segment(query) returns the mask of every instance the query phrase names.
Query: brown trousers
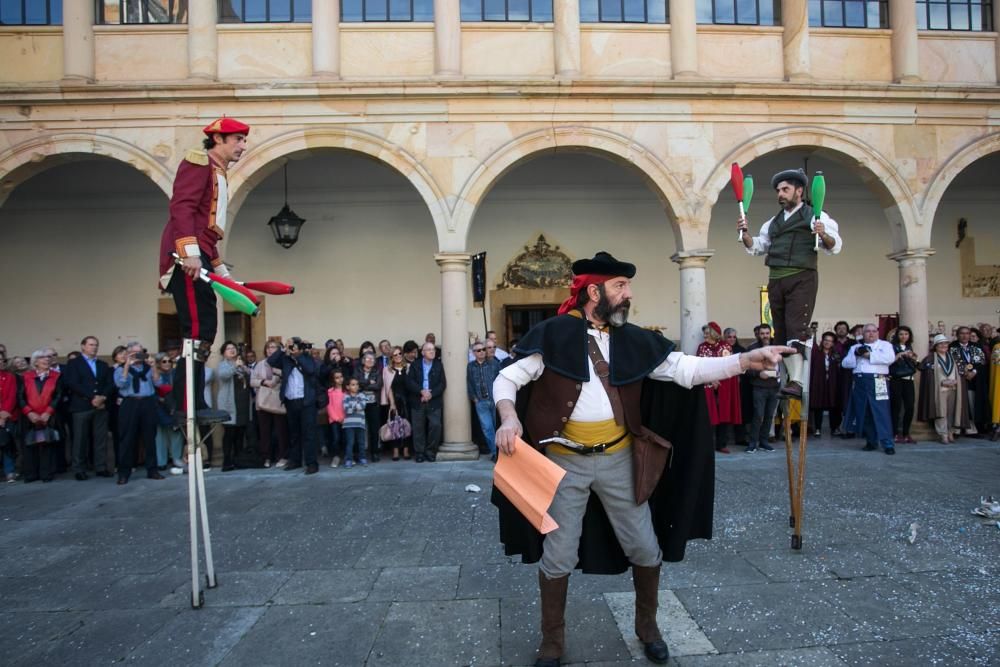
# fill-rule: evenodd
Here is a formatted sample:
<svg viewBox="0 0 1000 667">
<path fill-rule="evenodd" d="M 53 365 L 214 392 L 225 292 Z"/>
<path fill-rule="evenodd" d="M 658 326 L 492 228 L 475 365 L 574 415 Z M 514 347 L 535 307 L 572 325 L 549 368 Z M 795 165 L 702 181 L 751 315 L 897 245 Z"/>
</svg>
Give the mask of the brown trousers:
<svg viewBox="0 0 1000 667">
<path fill-rule="evenodd" d="M 814 309 L 818 288 L 818 273 L 814 270 L 804 270 L 796 274 L 776 280 L 770 280 L 768 284 L 768 298 L 774 326 L 773 342 L 782 346 L 790 339 L 807 340 L 811 337 L 810 324 Z"/>
</svg>

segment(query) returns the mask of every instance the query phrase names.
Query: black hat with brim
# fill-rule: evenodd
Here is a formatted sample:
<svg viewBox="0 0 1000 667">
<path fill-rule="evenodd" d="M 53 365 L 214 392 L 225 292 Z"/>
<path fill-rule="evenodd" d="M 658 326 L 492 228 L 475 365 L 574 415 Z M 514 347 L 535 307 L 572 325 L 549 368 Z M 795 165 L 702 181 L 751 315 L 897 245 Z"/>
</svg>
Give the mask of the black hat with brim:
<svg viewBox="0 0 1000 667">
<path fill-rule="evenodd" d="M 772 188 L 777 189 L 778 185 L 783 181 L 799 184 L 804 188 L 808 186 L 808 178 L 803 169 L 792 169 L 784 170 L 774 175 L 771 180 Z"/>
<path fill-rule="evenodd" d="M 622 276 L 631 279 L 636 275 L 636 268 L 634 264 L 620 261 L 607 252 L 602 251 L 595 254 L 594 258 L 577 260 L 572 266 L 573 275 L 595 274 L 615 277 Z"/>
</svg>

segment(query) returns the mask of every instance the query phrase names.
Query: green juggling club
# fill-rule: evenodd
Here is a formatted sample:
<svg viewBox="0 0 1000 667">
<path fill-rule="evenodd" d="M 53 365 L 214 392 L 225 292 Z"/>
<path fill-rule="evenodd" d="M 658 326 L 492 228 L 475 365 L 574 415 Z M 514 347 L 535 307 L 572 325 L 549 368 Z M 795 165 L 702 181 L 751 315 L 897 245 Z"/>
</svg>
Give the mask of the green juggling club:
<svg viewBox="0 0 1000 667">
<path fill-rule="evenodd" d="M 823 209 L 825 203 L 826 189 L 825 177 L 821 171 L 817 171 L 812 180 L 811 189 L 811 201 L 814 212 L 814 220 L 813 227 L 815 227 L 815 222 L 820 220 Z M 820 236 L 816 233 L 815 248 L 818 251 L 820 247 Z"/>
<path fill-rule="evenodd" d="M 753 178 L 750 174 L 744 177 L 743 186 L 743 196 L 742 201 L 745 214 L 749 212 L 750 206 L 754 192 L 754 183 Z"/>
<path fill-rule="evenodd" d="M 223 299 L 238 310 L 252 317 L 256 316 L 260 309 L 248 298 L 244 295 L 220 283 L 213 281 L 207 280 L 214 291 L 218 293 Z"/>
</svg>

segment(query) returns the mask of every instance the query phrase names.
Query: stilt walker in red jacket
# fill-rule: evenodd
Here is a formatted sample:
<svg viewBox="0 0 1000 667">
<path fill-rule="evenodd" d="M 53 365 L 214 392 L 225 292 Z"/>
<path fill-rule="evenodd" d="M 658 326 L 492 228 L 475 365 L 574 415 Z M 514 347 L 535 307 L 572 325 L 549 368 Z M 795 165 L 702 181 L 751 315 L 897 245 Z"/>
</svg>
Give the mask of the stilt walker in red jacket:
<svg viewBox="0 0 1000 667">
<path fill-rule="evenodd" d="M 228 271 L 218 252 L 217 244 L 224 237 L 227 218 L 228 189 L 227 170 L 230 163 L 237 162 L 245 151 L 249 126 L 233 118 L 219 118 L 203 129 L 205 137 L 203 148 L 190 150 L 179 165 L 169 206 L 169 219 L 161 237 L 160 258 L 160 288 L 174 296 L 182 337 L 199 341 L 209 347 L 215 339 L 218 327 L 215 294 L 208 283 L 199 279 L 199 273 L 203 268 L 222 276 L 228 276 Z M 173 391 L 178 410 L 185 411 L 186 372 L 183 363 L 179 368 Z M 196 410 L 205 409 L 203 359 L 195 364 L 195 389 Z M 180 258 L 180 265 L 175 262 L 174 253 Z"/>
</svg>

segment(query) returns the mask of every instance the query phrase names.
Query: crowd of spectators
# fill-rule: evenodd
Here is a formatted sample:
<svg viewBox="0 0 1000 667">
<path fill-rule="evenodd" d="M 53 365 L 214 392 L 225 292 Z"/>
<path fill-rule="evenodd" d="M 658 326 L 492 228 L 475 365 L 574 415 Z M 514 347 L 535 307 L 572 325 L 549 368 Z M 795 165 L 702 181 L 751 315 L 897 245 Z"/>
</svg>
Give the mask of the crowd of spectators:
<svg viewBox="0 0 1000 667">
<path fill-rule="evenodd" d="M 317 472 L 322 457 L 334 468 L 379 462 L 385 450 L 393 460 L 435 461 L 443 435 L 442 401 L 446 380 L 434 334 L 427 334 L 422 346 L 411 340 L 398 347 L 383 339 L 377 347 L 365 340 L 354 359 L 346 354 L 343 340 L 328 340 L 322 349 L 295 337 L 287 341 L 268 340 L 259 360 L 254 351 L 228 340 L 219 346 L 216 366 L 205 365 L 205 403 L 227 415 L 220 428 L 223 473 L 246 466 Z M 182 476 L 186 468 L 182 418 L 172 393 L 176 367 L 182 362 L 179 343 L 168 343 L 166 350 L 152 355 L 139 341 L 115 348 L 106 362 L 100 358 L 98 338 L 88 335 L 62 365 L 54 348 L 39 349 L 27 359 L 16 357 L 8 361 L 6 347 L 0 344 L 0 454 L 6 481 L 47 482 L 70 470 L 77 480 L 117 476 L 118 485 L 128 484 L 134 469 L 145 469 L 148 479 L 163 480 L 166 474 Z M 380 436 L 381 427 L 397 417 L 407 421 L 406 435 L 389 440 Z M 207 437 L 206 471 L 212 468 L 213 437 Z M 200 425 L 203 438 L 213 427 Z"/>
<path fill-rule="evenodd" d="M 429 332 L 422 343 L 363 342 L 352 359 L 341 340 L 328 339 L 322 349 L 298 338 L 267 341 L 261 355 L 229 340 L 221 344 L 216 368 L 206 365 L 205 402 L 229 415 L 221 425 L 222 472 L 250 466 L 317 473 L 322 458 L 334 469 L 379 463 L 383 456 L 420 463 L 436 461 L 443 434 L 443 396 L 447 381 L 434 335 Z M 180 354 L 179 343 L 153 355 L 137 341 L 113 349 L 106 362 L 100 358 L 98 338 L 87 335 L 62 364 L 51 346 L 11 360 L 0 344 L 0 461 L 7 481 L 48 482 L 66 471 L 82 482 L 92 473 L 126 484 L 137 467 L 153 480 L 186 472 L 183 432 L 171 392 Z M 910 428 L 915 418 L 930 423 L 943 444 L 961 436 L 998 438 L 1000 427 L 1000 337 L 990 324 L 955 327 L 952 337 L 936 331 L 925 358 L 914 354 L 912 329 L 899 325 L 882 341 L 874 324 L 850 326 L 842 320 L 830 332 L 814 332 L 807 417 L 800 420 L 795 400 L 787 404 L 795 427 L 805 422 L 812 437 L 821 436 L 825 416 L 832 437 L 865 438 L 865 449 L 895 453 L 895 445 L 914 442 Z M 772 451 L 779 419 L 779 381 L 775 371 L 762 371 L 704 386 L 718 452 L 728 454 L 732 444 L 744 446 L 747 452 Z M 501 368 L 514 360 L 491 331 L 471 343 L 465 385 L 475 419 L 473 437 L 483 452 L 496 460 L 493 382 Z M 754 341 L 745 349 L 736 330 L 710 322 L 704 328 L 698 356 L 724 356 L 771 344 L 771 328 L 765 323 L 754 328 Z M 212 466 L 212 437 L 207 438 L 206 470 Z M 919 396 L 913 386 L 918 373 L 921 379 Z"/>
<path fill-rule="evenodd" d="M 821 437 L 825 414 L 831 436 L 848 439 L 864 437 L 864 449 L 894 454 L 896 444 L 912 444 L 911 427 L 915 418 L 932 425 L 940 442 L 949 443 L 959 436 L 999 438 L 1000 426 L 1000 336 L 989 323 L 955 326 L 950 337 L 940 330 L 929 335 L 930 353 L 920 359 L 913 349 L 914 332 L 907 326 L 898 326 L 887 333 L 888 340 L 880 339 L 877 325 L 838 322 L 832 331 L 819 333 L 815 326 L 810 365 L 809 414 L 801 418 L 797 401 L 789 403 L 789 412 L 796 434 L 800 423 L 805 422 L 811 436 Z M 746 452 L 772 451 L 779 421 L 779 380 L 775 371 L 763 371 L 705 387 L 711 421 L 715 425 L 716 451 L 728 454 L 732 443 L 746 447 Z M 710 322 L 703 327 L 704 342 L 698 347 L 698 356 L 723 356 L 744 351 L 736 330 Z M 771 344 L 771 327 L 765 323 L 754 327 L 754 342 L 746 350 Z M 920 374 L 919 397 L 913 380 Z"/>
</svg>

